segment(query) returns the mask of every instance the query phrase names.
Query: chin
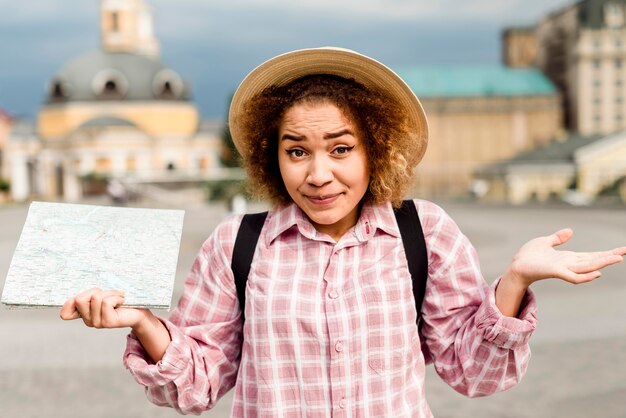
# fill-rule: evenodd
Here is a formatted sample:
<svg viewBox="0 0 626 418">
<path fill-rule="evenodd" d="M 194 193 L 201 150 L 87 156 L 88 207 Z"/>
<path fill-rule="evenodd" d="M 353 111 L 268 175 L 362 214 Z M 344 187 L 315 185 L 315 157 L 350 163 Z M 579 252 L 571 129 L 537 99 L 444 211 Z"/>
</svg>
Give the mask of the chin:
<svg viewBox="0 0 626 418">
<path fill-rule="evenodd" d="M 307 214 L 307 215 L 312 222 L 316 224 L 323 225 L 330 225 L 335 224 L 339 220 L 334 217 L 322 216 L 316 216 L 313 214 Z"/>
</svg>

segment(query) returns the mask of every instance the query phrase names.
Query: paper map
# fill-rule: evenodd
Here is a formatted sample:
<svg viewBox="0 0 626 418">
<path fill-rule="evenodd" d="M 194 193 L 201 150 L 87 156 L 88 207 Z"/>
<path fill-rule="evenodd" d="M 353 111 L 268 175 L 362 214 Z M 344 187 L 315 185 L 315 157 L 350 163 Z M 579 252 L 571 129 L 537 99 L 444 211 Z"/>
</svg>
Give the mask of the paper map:
<svg viewBox="0 0 626 418">
<path fill-rule="evenodd" d="M 176 210 L 129 208 L 57 203 L 33 202 L 30 206 L 26 221 L 10 265 L 8 274 L 0 301 L 5 304 L 25 307 L 46 306 L 62 306 L 67 299 L 93 287 L 104 289 L 116 289 L 125 291 L 125 305 L 133 307 L 170 308 L 183 223 L 184 211 Z"/>
</svg>

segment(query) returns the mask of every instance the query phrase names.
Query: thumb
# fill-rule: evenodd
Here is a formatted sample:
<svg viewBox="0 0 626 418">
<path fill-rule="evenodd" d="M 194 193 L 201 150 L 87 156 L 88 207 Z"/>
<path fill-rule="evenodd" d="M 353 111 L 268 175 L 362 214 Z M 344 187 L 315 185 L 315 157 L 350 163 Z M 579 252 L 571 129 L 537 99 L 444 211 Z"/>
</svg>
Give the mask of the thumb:
<svg viewBox="0 0 626 418">
<path fill-rule="evenodd" d="M 573 235 L 573 230 L 570 228 L 567 228 L 559 230 L 558 231 L 548 237 L 550 239 L 550 243 L 553 247 L 561 245 L 570 240 Z"/>
</svg>

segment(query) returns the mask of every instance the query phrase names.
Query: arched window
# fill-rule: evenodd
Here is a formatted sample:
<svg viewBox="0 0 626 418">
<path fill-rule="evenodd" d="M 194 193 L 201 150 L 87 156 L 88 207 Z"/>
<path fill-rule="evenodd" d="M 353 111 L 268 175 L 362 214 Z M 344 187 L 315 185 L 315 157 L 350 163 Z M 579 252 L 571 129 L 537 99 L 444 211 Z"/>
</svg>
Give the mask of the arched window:
<svg viewBox="0 0 626 418">
<path fill-rule="evenodd" d="M 114 69 L 106 69 L 99 72 L 94 78 L 92 84 L 92 88 L 97 98 L 105 100 L 118 100 L 124 98 L 128 90 L 128 82 L 122 73 Z"/>
<path fill-rule="evenodd" d="M 50 102 L 56 102 L 66 100 L 69 96 L 69 88 L 68 84 L 64 81 L 59 79 L 53 79 L 50 83 L 48 90 L 48 98 Z"/>
<path fill-rule="evenodd" d="M 180 76 L 175 72 L 169 69 L 163 69 L 156 74 L 153 81 L 153 91 L 156 98 L 167 100 L 178 99 L 182 98 L 184 88 L 184 84 Z"/>
</svg>

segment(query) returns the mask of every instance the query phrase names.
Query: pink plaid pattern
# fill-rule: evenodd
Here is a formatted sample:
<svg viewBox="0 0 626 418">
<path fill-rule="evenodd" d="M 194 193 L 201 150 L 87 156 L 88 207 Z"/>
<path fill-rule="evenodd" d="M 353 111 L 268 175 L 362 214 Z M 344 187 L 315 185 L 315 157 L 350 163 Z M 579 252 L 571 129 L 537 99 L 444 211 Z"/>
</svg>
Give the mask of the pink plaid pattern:
<svg viewBox="0 0 626 418">
<path fill-rule="evenodd" d="M 495 282 L 490 288 L 482 278 L 474 248 L 443 209 L 427 201 L 415 200 L 426 238 L 429 261 L 429 278 L 423 306 L 423 326 L 418 334 L 411 282 L 401 238 L 390 205 L 365 206 L 356 227 L 337 243 L 316 231 L 296 205 L 271 210 L 262 232 L 248 282 L 245 325 L 242 331 L 237 297 L 230 266 L 233 244 L 242 217 L 232 217 L 223 222 L 203 245 L 185 285 L 185 291 L 169 320 L 163 319 L 173 339 L 160 363 L 152 364 L 134 335 L 129 335 L 124 361 L 138 382 L 146 386 L 149 399 L 159 405 L 169 405 L 184 413 L 199 413 L 213 406 L 222 395 L 235 386 L 232 417 L 431 417 L 424 391 L 425 365 L 432 361 L 439 375 L 456 390 L 469 396 L 481 396 L 504 390 L 518 382 L 526 370 L 530 354 L 527 342 L 536 325 L 536 304 L 532 292 L 527 293 L 519 319 L 503 317 L 495 305 Z"/>
</svg>

